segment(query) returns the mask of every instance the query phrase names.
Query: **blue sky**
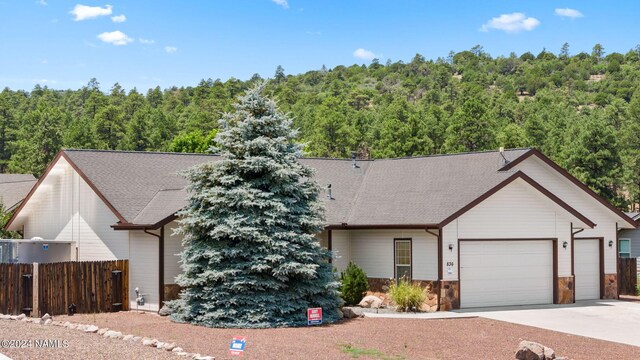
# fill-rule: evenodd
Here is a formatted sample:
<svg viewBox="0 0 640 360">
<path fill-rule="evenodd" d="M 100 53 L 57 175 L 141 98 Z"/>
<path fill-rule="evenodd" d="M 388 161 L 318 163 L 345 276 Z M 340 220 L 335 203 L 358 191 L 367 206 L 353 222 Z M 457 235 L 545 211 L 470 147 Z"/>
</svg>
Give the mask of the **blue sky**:
<svg viewBox="0 0 640 360">
<path fill-rule="evenodd" d="M 640 43 L 640 1 L 520 1 L 512 0 L 466 1 L 388 1 L 287 0 L 117 1 L 0 0 L 0 87 L 31 90 L 36 83 L 59 89 L 78 89 L 95 76 L 106 91 L 117 81 L 127 89 L 196 85 L 202 78 L 223 79 L 234 77 L 245 80 L 255 73 L 269 78 L 280 64 L 287 74 L 296 74 L 326 66 L 369 64 L 371 58 L 409 61 L 417 52 L 429 59 L 446 56 L 450 50 L 461 51 L 478 44 L 494 56 L 531 51 L 536 54 L 544 48 L 557 53 L 564 42 L 569 42 L 571 53 L 589 52 L 595 43 L 602 43 L 606 52 L 626 52 Z"/>
</svg>

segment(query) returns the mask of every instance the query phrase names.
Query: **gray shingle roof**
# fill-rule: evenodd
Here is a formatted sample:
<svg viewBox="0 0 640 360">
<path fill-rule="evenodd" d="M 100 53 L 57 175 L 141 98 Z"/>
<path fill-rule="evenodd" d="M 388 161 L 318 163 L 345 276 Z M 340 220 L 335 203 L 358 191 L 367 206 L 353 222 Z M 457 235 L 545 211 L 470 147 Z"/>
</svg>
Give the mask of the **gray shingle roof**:
<svg viewBox="0 0 640 360">
<path fill-rule="evenodd" d="M 302 162 L 316 169 L 316 179 L 323 189 L 328 184 L 332 184 L 332 199 L 328 199 L 325 191 L 320 195 L 326 206 L 326 224 L 331 225 L 378 225 L 437 224 L 509 177 L 512 171 L 497 171 L 503 164 L 497 151 L 367 161 L 358 161 L 358 168 L 353 168 L 351 160 L 304 158 Z M 177 173 L 199 163 L 218 160 L 216 155 L 82 150 L 65 150 L 65 154 L 86 176 L 127 222 L 134 224 L 156 224 L 185 206 L 187 194 L 184 188 L 188 182 Z M 505 156 L 511 161 L 526 153 L 528 149 L 505 150 Z"/>
<path fill-rule="evenodd" d="M 0 200 L 4 206 L 6 211 L 10 211 L 14 209 L 22 202 L 36 182 L 36 178 L 30 174 L 0 174 Z"/>
</svg>

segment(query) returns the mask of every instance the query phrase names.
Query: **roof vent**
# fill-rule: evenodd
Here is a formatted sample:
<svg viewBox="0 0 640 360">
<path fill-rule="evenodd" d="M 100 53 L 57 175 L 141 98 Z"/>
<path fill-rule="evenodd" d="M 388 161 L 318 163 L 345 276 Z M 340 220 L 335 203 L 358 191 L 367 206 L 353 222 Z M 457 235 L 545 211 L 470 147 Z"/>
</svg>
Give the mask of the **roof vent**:
<svg viewBox="0 0 640 360">
<path fill-rule="evenodd" d="M 332 185 L 330 184 L 328 184 L 326 188 L 326 195 L 329 200 L 334 200 L 334 198 L 332 196 L 332 189 L 331 191 Z"/>
<path fill-rule="evenodd" d="M 505 157 L 504 152 L 504 147 L 500 147 L 499 149 L 499 153 L 502 159 L 502 164 L 503 166 L 508 164 L 510 161 Z"/>
<path fill-rule="evenodd" d="M 351 153 L 352 160 L 352 164 L 353 168 L 359 168 L 358 164 L 357 163 L 357 158 L 356 153 L 357 152 L 353 151 Z"/>
</svg>

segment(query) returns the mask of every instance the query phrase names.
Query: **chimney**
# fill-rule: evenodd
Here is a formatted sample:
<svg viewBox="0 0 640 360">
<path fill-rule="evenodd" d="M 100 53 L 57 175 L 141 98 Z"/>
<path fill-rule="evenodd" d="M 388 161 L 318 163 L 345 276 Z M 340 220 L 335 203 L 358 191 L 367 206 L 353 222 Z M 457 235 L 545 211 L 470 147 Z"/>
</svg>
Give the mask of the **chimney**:
<svg viewBox="0 0 640 360">
<path fill-rule="evenodd" d="M 358 164 L 357 163 L 357 158 L 356 153 L 357 152 L 353 151 L 351 153 L 352 160 L 352 164 L 353 168 L 359 168 Z"/>
<path fill-rule="evenodd" d="M 329 200 L 333 200 L 331 188 L 332 187 L 331 184 L 328 184 L 326 188 L 326 195 Z"/>
</svg>

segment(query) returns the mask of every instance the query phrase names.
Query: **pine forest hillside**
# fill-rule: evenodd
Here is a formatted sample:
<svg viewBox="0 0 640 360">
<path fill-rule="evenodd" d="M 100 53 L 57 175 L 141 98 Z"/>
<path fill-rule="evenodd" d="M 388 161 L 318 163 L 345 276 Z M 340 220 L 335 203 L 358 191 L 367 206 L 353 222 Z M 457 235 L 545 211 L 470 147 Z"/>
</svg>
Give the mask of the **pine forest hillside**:
<svg viewBox="0 0 640 360">
<path fill-rule="evenodd" d="M 479 46 L 432 61 L 418 54 L 408 62 L 380 62 L 374 59 L 369 65 L 338 66 L 331 69 L 324 68 L 290 76 L 279 66 L 267 86 L 267 93 L 276 99 L 280 108 L 292 116 L 309 156 L 350 157 L 352 152 L 363 158 L 397 157 L 521 147 L 538 148 L 596 191 L 623 209 L 637 208 L 640 197 L 640 46 L 626 53 L 606 53 L 602 45 L 595 45 L 591 53 L 570 54 L 569 44 L 565 44 L 558 54 L 547 51 L 493 58 Z M 5 88 L 0 94 L 0 171 L 40 174 L 60 148 L 76 148 L 200 152 L 206 151 L 215 135 L 221 115 L 232 110 L 232 103 L 261 77 L 255 75 L 249 80 L 203 80 L 197 86 L 125 91 L 118 83 L 105 90 L 94 78 L 82 89 L 61 91 L 37 86 L 29 92 Z"/>
</svg>

